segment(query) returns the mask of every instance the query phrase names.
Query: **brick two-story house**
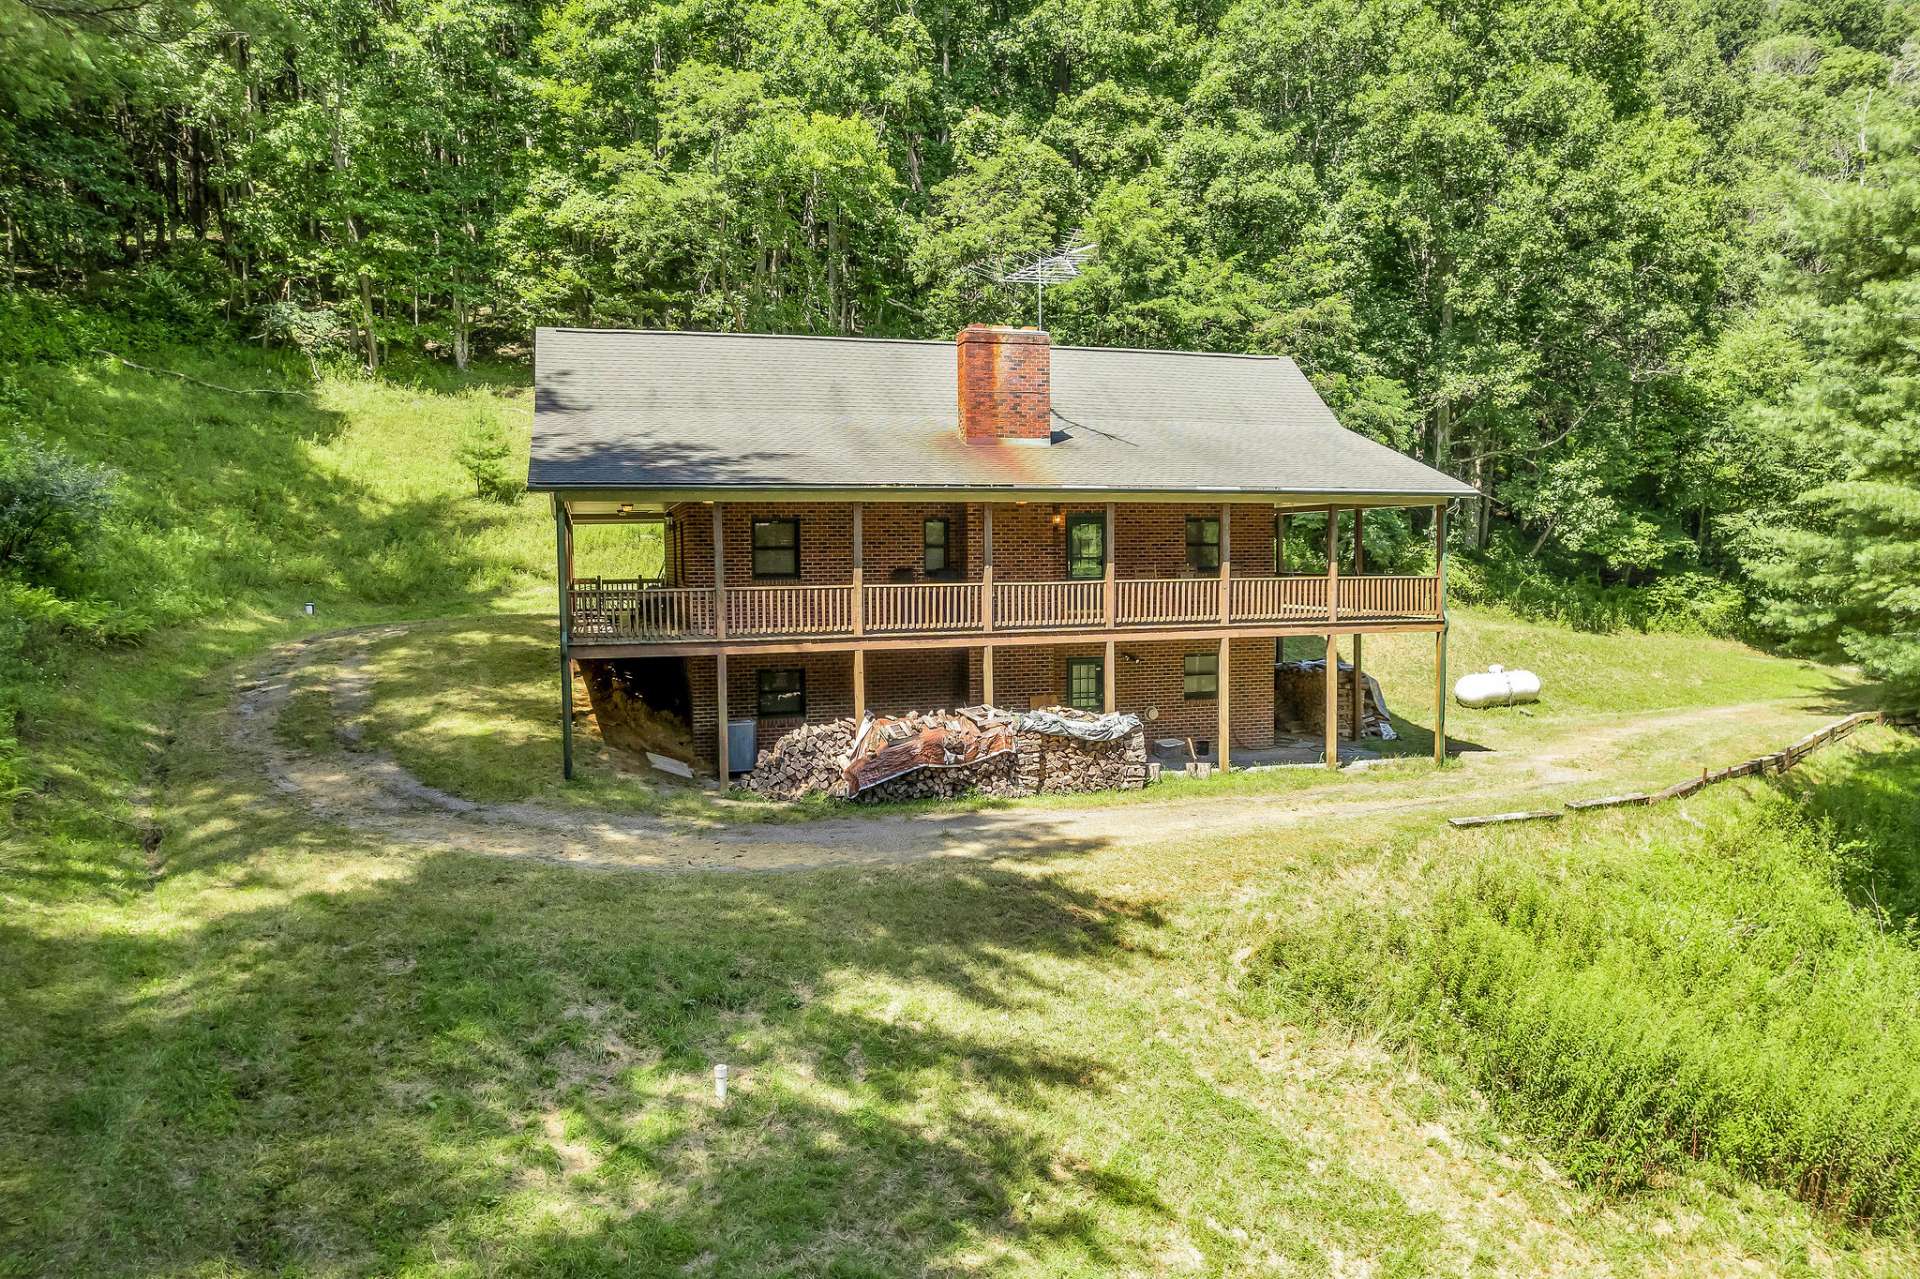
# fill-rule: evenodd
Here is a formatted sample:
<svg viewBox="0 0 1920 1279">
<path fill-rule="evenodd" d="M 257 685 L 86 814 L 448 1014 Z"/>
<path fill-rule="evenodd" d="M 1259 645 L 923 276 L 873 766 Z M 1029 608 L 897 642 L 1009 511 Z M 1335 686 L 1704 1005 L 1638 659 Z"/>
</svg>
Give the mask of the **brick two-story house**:
<svg viewBox="0 0 1920 1279">
<path fill-rule="evenodd" d="M 754 719 L 759 747 L 796 724 L 862 713 L 989 703 L 1012 708 L 1058 703 L 1145 715 L 1151 735 L 1194 738 L 1227 767 L 1233 751 L 1273 744 L 1276 637 L 1353 635 L 1355 682 L 1364 634 L 1425 631 L 1436 636 L 1436 752 L 1443 751 L 1445 606 L 1442 556 L 1430 576 L 1368 575 L 1358 534 L 1367 509 L 1431 507 L 1436 545 L 1443 548 L 1446 504 L 1472 488 L 1340 426 L 1296 366 L 1285 358 L 1058 347 L 1042 331 L 971 326 L 950 342 L 554 329 L 537 333 L 535 421 L 529 487 L 553 494 L 561 588 L 562 713 L 571 772 L 571 668 L 574 659 L 670 658 L 682 663 L 692 726 L 721 774 L 753 766 L 729 752 L 728 720 Z M 574 578 L 574 527 L 623 520 L 661 523 L 668 553 L 655 578 Z M 1306 573 L 1281 562 L 1288 518 L 1324 523 L 1325 555 Z M 1328 668 L 1327 759 L 1335 760 L 1336 671 Z"/>
</svg>

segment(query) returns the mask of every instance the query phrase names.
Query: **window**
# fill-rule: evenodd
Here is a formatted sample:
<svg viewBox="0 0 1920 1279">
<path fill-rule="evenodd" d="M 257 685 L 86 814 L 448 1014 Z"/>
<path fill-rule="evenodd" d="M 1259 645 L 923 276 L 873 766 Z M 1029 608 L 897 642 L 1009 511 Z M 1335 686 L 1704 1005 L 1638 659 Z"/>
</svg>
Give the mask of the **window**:
<svg viewBox="0 0 1920 1279">
<path fill-rule="evenodd" d="M 1067 658 L 1067 704 L 1077 709 L 1095 712 L 1104 711 L 1104 664 L 1102 658 Z"/>
<path fill-rule="evenodd" d="M 1065 526 L 1066 530 L 1068 577 L 1072 579 L 1092 579 L 1103 578 L 1105 574 L 1105 516 L 1099 513 L 1084 513 L 1067 517 Z"/>
<path fill-rule="evenodd" d="M 1209 570 L 1217 572 L 1220 566 L 1220 521 L 1216 518 L 1188 516 L 1185 522 L 1186 554 L 1188 568 L 1192 570 Z"/>
<path fill-rule="evenodd" d="M 754 578 L 795 579 L 799 578 L 799 521 L 795 519 L 755 519 L 752 523 L 752 572 Z"/>
<path fill-rule="evenodd" d="M 944 518 L 926 519 L 923 524 L 923 571 L 929 575 L 946 572 L 950 567 L 949 548 L 950 521 Z"/>
<path fill-rule="evenodd" d="M 799 668 L 761 669 L 758 673 L 757 711 L 760 716 L 801 716 L 805 714 L 805 672 Z"/>
<path fill-rule="evenodd" d="M 1218 656 L 1217 652 L 1188 653 L 1184 659 L 1184 697 L 1189 700 L 1218 698 Z"/>
</svg>

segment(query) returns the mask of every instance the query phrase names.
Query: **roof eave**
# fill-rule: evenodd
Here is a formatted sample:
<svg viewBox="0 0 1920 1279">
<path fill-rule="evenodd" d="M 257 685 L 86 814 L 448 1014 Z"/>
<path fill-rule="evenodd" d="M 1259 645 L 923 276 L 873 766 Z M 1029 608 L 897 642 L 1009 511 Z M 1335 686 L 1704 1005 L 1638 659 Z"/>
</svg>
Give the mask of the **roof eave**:
<svg viewBox="0 0 1920 1279">
<path fill-rule="evenodd" d="M 1197 498 L 1271 501 L 1276 505 L 1309 509 L 1330 504 L 1388 506 L 1429 505 L 1480 496 L 1479 492 L 1464 484 L 1442 489 L 1263 488 L 1195 486 L 1172 488 L 1136 488 L 1096 486 L 986 486 L 974 484 L 864 485 L 711 484 L 704 485 L 559 483 L 529 482 L 528 490 L 584 500 L 620 500 L 639 496 L 655 502 L 738 500 L 755 498 L 792 501 L 872 500 L 1077 501 L 1091 500 L 1163 503 L 1191 502 Z"/>
</svg>

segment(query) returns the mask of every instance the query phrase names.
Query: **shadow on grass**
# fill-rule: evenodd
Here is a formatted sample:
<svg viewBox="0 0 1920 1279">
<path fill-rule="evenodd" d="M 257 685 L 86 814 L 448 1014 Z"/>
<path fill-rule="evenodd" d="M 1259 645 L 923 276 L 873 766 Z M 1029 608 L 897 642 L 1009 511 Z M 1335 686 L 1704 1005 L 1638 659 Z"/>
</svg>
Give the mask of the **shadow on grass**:
<svg viewBox="0 0 1920 1279">
<path fill-rule="evenodd" d="M 157 629 L 141 643 L 113 652 L 72 647 L 35 655 L 46 676 L 17 689 L 36 786 L 16 803 L 12 816 L 23 828 L 48 831 L 23 875 L 38 899 L 144 884 L 141 817 L 127 801 L 165 762 L 176 706 L 202 681 L 239 657 L 296 633 L 385 617 L 483 610 L 516 583 L 517 566 L 500 558 L 497 543 L 532 518 L 525 512 L 477 501 L 413 446 L 347 462 L 326 452 L 348 431 L 349 418 L 316 400 L 223 393 L 105 361 L 29 368 L 23 375 L 51 436 L 82 460 L 103 464 L 122 476 L 115 518 L 94 561 L 68 588 L 152 621 Z M 225 384 L 310 387 L 299 360 L 237 348 L 214 354 L 176 347 L 142 360 Z M 448 407 L 450 438 L 435 443 L 449 459 L 468 418 Z M 475 383 L 438 375 L 427 380 L 436 390 Z M 300 614 L 308 599 L 319 604 L 316 619 Z"/>
<path fill-rule="evenodd" d="M 273 905 L 202 913 L 196 929 L 111 930 L 57 940 L 5 925 L 0 947 L 32 981 L 10 993 L 19 1050 L 40 1072 L 16 1082 L 11 1131 L 21 1163 L 0 1199 L 24 1272 L 239 1267 L 385 1273 L 463 1255 L 478 1271 L 852 1275 L 920 1273 L 997 1240 L 1048 1240 L 1097 1269 L 1136 1268 L 1147 1259 L 1112 1252 L 1112 1241 L 1151 1233 L 1168 1213 L 1146 1181 L 1064 1160 L 1029 1116 L 1062 1091 L 1094 1099 L 1109 1086 L 1102 1065 L 1073 1045 L 1023 1034 L 1019 1020 L 1065 965 L 1122 966 L 1148 954 L 1163 923 L 1155 911 L 992 865 L 934 874 L 658 877 L 581 874 L 444 854 L 396 865 L 389 876 L 324 893 L 298 839 L 263 861 L 255 833 L 235 826 L 194 846 L 177 873 L 230 888 L 272 887 Z M 730 1105 L 712 1104 L 711 1066 L 724 1060 L 735 1073 Z M 1029 1210 L 1022 1190 L 1045 1183 L 1051 1208 Z"/>
<path fill-rule="evenodd" d="M 1435 731 L 1432 725 L 1415 722 L 1392 713 L 1389 717 L 1396 734 L 1395 741 L 1367 740 L 1362 745 L 1387 757 L 1432 758 Z M 1447 752 L 1450 758 L 1469 753 L 1490 753 L 1493 748 L 1459 737 L 1449 731 L 1447 742 Z"/>
<path fill-rule="evenodd" d="M 1843 885 L 1853 903 L 1920 942 L 1920 742 L 1904 736 L 1890 748 L 1868 756 L 1822 761 L 1823 767 L 1789 773 L 1787 784 L 1816 816 L 1830 823 L 1841 837 L 1854 845 L 1855 853 Z"/>
</svg>

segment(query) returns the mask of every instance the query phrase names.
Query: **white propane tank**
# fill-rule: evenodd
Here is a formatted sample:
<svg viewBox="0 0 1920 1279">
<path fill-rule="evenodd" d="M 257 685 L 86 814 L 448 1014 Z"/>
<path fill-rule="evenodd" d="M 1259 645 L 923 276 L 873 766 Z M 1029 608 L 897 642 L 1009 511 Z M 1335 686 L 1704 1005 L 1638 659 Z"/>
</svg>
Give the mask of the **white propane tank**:
<svg viewBox="0 0 1920 1279">
<path fill-rule="evenodd" d="M 1524 670 L 1509 671 L 1499 664 L 1491 664 L 1487 672 L 1465 675 L 1457 681 L 1454 692 L 1456 700 L 1462 706 L 1472 708 L 1511 705 L 1538 701 L 1542 686 L 1540 678 L 1534 673 Z"/>
</svg>

